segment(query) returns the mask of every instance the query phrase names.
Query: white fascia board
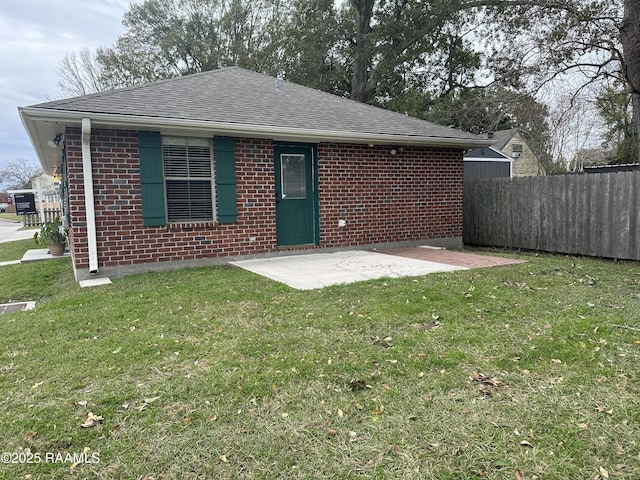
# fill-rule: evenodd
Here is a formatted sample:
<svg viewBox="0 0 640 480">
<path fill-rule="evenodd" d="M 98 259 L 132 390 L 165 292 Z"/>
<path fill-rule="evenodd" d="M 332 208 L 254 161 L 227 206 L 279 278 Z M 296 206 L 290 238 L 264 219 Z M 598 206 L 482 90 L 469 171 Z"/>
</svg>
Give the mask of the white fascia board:
<svg viewBox="0 0 640 480">
<path fill-rule="evenodd" d="M 368 144 L 372 143 L 377 144 L 405 146 L 456 147 L 465 149 L 490 146 L 494 141 L 486 139 L 469 139 L 438 137 L 409 136 L 386 134 L 374 134 L 297 128 L 295 129 L 261 125 L 239 124 L 220 122 L 169 118 L 131 116 L 127 115 L 84 112 L 76 112 L 28 107 L 21 108 L 21 114 L 28 115 L 32 121 L 53 121 L 79 124 L 82 118 L 91 118 L 93 126 L 102 126 L 127 128 L 150 129 L 161 131 L 170 131 L 181 130 L 211 134 L 213 132 L 218 135 L 239 136 L 294 141 L 307 141 Z"/>
</svg>

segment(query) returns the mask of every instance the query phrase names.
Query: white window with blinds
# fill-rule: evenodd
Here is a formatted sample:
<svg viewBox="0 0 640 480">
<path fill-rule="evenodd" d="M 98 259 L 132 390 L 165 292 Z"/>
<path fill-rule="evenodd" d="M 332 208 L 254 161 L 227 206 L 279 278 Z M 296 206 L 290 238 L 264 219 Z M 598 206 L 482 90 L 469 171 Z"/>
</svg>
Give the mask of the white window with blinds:
<svg viewBox="0 0 640 480">
<path fill-rule="evenodd" d="M 184 137 L 177 137 L 163 136 L 162 141 L 162 152 L 165 182 L 167 213 L 168 222 L 210 221 L 214 220 L 214 191 L 211 141 L 207 139 Z"/>
</svg>

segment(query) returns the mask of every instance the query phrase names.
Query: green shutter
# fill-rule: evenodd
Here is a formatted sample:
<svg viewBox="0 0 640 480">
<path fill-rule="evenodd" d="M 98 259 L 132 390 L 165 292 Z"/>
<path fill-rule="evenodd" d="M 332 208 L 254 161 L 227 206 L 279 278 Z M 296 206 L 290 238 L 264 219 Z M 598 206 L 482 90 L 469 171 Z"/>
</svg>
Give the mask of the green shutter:
<svg viewBox="0 0 640 480">
<path fill-rule="evenodd" d="M 234 139 L 225 137 L 216 137 L 214 140 L 215 149 L 216 171 L 216 183 L 218 223 L 236 223 L 238 219 L 236 196 L 235 152 Z"/>
<path fill-rule="evenodd" d="M 138 138 L 142 203 L 143 226 L 162 226 L 166 224 L 166 217 L 164 183 L 161 136 L 158 132 L 139 132 Z"/>
</svg>

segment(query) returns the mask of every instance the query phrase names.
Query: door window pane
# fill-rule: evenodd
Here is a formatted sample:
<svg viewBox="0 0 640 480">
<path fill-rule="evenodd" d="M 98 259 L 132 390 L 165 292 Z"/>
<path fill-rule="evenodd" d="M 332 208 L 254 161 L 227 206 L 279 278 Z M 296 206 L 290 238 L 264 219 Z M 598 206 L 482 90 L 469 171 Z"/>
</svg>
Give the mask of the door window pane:
<svg viewBox="0 0 640 480">
<path fill-rule="evenodd" d="M 281 172 L 282 194 L 282 199 L 306 199 L 306 185 L 305 156 L 301 154 L 281 154 Z"/>
</svg>

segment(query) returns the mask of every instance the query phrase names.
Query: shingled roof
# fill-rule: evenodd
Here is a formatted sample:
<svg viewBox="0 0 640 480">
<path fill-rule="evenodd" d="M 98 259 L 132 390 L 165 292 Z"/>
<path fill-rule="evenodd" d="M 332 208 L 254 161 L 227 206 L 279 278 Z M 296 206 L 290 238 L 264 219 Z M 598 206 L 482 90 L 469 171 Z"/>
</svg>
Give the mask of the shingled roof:
<svg viewBox="0 0 640 480">
<path fill-rule="evenodd" d="M 287 140 L 308 141 L 340 141 L 345 142 L 445 146 L 468 148 L 487 145 L 486 140 L 474 135 L 347 99 L 236 67 L 231 67 L 136 86 L 39 104 L 19 109 L 24 123 L 37 149 L 37 121 L 79 122 L 81 118 L 90 118 L 94 125 L 155 129 L 196 129 L 222 135 L 240 135 Z M 43 140 L 54 131 L 49 129 Z"/>
</svg>

